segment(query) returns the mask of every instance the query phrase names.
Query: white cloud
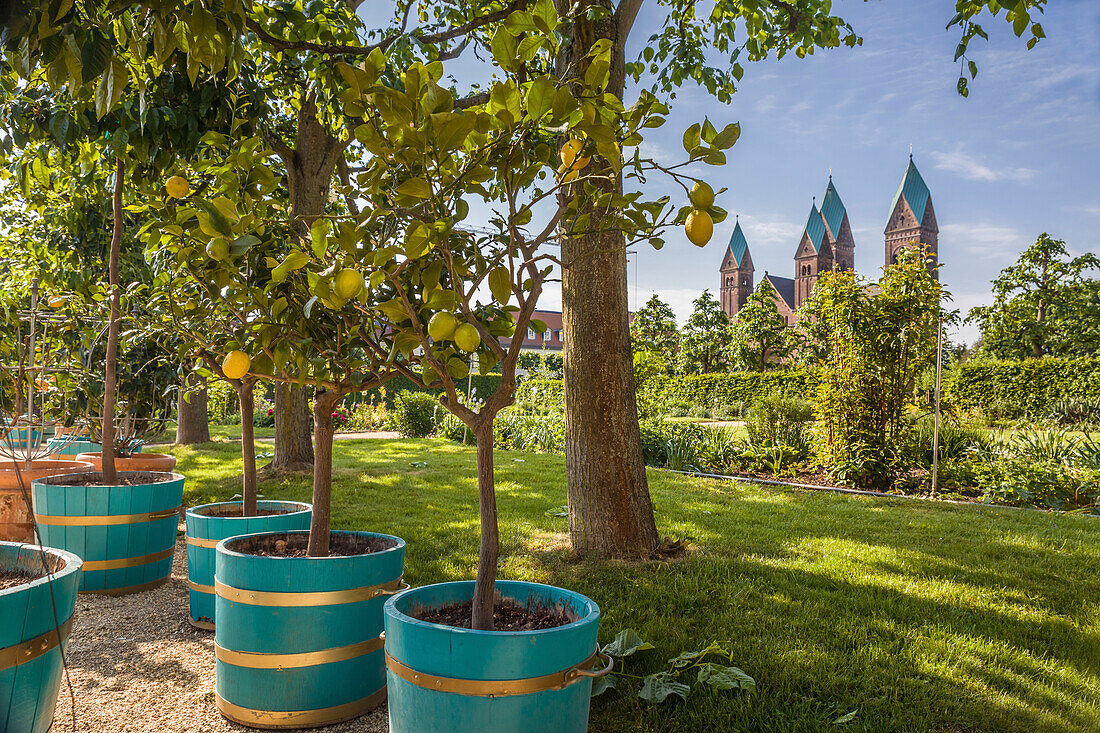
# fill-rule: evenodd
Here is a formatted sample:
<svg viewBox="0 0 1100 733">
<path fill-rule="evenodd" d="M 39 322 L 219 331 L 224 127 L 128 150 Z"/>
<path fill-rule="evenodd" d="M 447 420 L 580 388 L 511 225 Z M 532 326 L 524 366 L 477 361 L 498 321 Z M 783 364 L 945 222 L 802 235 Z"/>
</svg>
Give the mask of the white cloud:
<svg viewBox="0 0 1100 733">
<path fill-rule="evenodd" d="M 759 245 L 766 245 L 786 243 L 790 245 L 792 249 L 797 246 L 797 241 L 802 229 L 802 224 L 785 220 L 775 220 L 763 218 L 747 214 L 742 214 L 739 219 L 751 252 Z"/>
<path fill-rule="evenodd" d="M 995 168 L 983 163 L 978 157 L 959 150 L 952 152 L 944 152 L 936 151 L 931 154 L 936 163 L 936 168 L 957 174 L 968 180 L 992 182 L 1003 180 L 1020 181 L 1029 179 L 1036 174 L 1037 170 L 1021 167 L 1015 168 L 1011 167 Z"/>
<path fill-rule="evenodd" d="M 1028 244 L 1028 237 L 1014 228 L 1000 225 L 976 222 L 943 224 L 940 229 L 939 240 L 941 253 L 962 251 L 979 259 L 1008 262 L 1014 260 Z"/>
</svg>

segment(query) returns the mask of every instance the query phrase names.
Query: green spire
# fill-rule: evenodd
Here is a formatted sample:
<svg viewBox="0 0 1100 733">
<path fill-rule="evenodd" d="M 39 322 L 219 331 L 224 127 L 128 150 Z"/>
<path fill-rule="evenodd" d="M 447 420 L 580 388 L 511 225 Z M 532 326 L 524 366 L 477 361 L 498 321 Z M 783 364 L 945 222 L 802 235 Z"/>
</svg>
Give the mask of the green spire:
<svg viewBox="0 0 1100 733">
<path fill-rule="evenodd" d="M 914 163 L 910 153 L 910 160 L 904 176 L 893 199 L 890 210 L 891 214 L 896 209 L 899 199 L 904 199 L 916 218 L 918 223 L 922 221 L 930 198 L 930 192 Z"/>
<path fill-rule="evenodd" d="M 736 264 L 740 266 L 748 249 L 747 241 L 741 228 L 738 220 L 735 225 L 735 228 L 730 238 L 728 247 L 734 258 Z"/>
</svg>

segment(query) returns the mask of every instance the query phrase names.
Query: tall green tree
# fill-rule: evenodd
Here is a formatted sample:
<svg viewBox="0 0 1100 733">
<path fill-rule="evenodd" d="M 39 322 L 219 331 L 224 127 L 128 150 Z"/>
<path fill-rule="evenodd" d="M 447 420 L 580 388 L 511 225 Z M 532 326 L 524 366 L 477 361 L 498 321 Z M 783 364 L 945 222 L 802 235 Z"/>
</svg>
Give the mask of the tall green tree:
<svg viewBox="0 0 1100 733">
<path fill-rule="evenodd" d="M 728 360 L 734 369 L 744 371 L 764 371 L 785 365 L 799 346 L 798 332 L 788 325 L 778 310 L 777 301 L 778 295 L 768 280 L 763 280 L 748 297 L 744 306 L 739 309 L 729 328 L 728 347 Z"/>
<path fill-rule="evenodd" d="M 643 307 L 635 313 L 630 325 L 631 342 L 634 351 L 650 351 L 659 354 L 667 365 L 674 363 L 680 340 L 680 336 L 674 313 L 670 305 L 664 302 L 657 294 L 653 294 Z"/>
<path fill-rule="evenodd" d="M 704 291 L 693 303 L 693 311 L 685 323 L 681 333 L 681 342 L 679 356 L 679 368 L 681 373 L 690 374 L 706 374 L 720 371 L 724 368 L 726 354 L 730 341 L 730 319 L 722 309 L 720 304 L 708 290 Z"/>
<path fill-rule="evenodd" d="M 1100 268 L 1100 258 L 1091 252 L 1071 258 L 1063 240 L 1054 239 L 1044 232 L 1020 256 L 1015 264 L 1002 270 L 992 284 L 993 304 L 972 308 L 967 320 L 979 326 L 984 351 L 998 358 L 1015 359 L 1046 356 L 1080 356 L 1096 354 L 1100 347 L 1100 281 L 1087 276 Z"/>
<path fill-rule="evenodd" d="M 895 461 L 894 452 L 905 427 L 904 416 L 907 405 L 912 401 L 918 377 L 934 363 L 942 301 L 950 297 L 928 270 L 925 251 L 907 247 L 872 288 L 852 271 L 823 273 L 803 307 L 803 317 L 815 322 L 814 335 L 825 343 L 824 358 L 818 368 L 818 384 L 814 404 L 821 434 L 821 460 L 838 480 L 855 485 L 881 487 L 889 482 Z"/>
</svg>

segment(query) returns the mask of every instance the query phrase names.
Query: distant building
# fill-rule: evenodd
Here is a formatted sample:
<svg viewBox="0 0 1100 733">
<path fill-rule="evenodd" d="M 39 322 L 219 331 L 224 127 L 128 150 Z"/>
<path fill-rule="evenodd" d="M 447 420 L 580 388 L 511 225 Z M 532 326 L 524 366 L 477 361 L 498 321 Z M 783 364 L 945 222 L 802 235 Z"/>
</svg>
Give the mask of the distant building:
<svg viewBox="0 0 1100 733">
<path fill-rule="evenodd" d="M 543 321 L 547 326 L 547 330 L 541 334 L 537 334 L 530 326 L 524 336 L 522 349 L 527 350 L 540 350 L 561 351 L 564 346 L 564 335 L 562 311 L 534 310 L 533 319 Z M 507 348 L 511 344 L 512 338 L 502 338 L 500 343 Z"/>
<path fill-rule="evenodd" d="M 776 292 L 778 309 L 789 325 L 797 322 L 799 310 L 822 272 L 853 270 L 855 245 L 847 212 L 830 175 L 820 209 L 813 202 L 794 255 L 794 278 L 786 278 L 765 272 L 762 280 L 767 280 Z M 938 256 L 938 227 L 929 190 L 910 157 L 909 164 L 893 200 L 885 234 L 885 263 L 894 263 L 901 248 L 922 244 L 929 248 L 930 259 L 929 266 L 937 277 L 936 263 Z M 721 283 L 720 301 L 724 311 L 733 318 L 754 290 L 754 267 L 745 235 L 737 222 L 720 266 Z"/>
</svg>

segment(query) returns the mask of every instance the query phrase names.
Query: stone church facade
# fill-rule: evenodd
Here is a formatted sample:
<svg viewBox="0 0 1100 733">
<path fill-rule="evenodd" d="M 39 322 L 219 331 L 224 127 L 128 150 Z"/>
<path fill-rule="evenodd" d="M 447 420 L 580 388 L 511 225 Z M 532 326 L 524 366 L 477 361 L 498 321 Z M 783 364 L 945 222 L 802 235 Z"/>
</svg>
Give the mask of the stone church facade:
<svg viewBox="0 0 1100 733">
<path fill-rule="evenodd" d="M 767 280 L 775 290 L 778 309 L 789 325 L 797 322 L 801 305 L 808 298 L 821 272 L 853 270 L 855 246 L 848 214 L 830 176 L 820 209 L 814 200 L 794 254 L 794 278 L 786 278 L 765 272 L 762 281 Z M 929 266 L 935 276 L 938 257 L 938 227 L 929 190 L 910 156 L 909 164 L 893 200 L 885 232 L 885 264 L 894 263 L 901 248 L 922 244 L 928 247 L 930 258 Z M 720 301 L 724 311 L 732 318 L 739 311 L 755 288 L 753 264 L 745 234 L 737 222 L 720 267 L 721 280 Z"/>
</svg>

